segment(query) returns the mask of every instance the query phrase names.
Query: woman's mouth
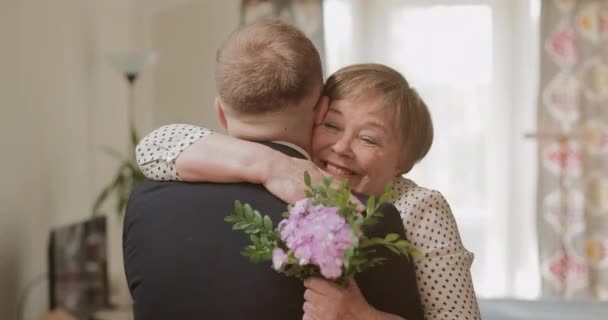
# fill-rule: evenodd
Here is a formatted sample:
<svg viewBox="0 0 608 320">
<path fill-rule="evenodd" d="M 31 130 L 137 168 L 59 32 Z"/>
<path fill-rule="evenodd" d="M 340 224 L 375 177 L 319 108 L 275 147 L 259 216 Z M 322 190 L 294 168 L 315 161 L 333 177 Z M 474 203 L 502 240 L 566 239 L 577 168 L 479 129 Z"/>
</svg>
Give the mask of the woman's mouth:
<svg viewBox="0 0 608 320">
<path fill-rule="evenodd" d="M 328 162 L 324 162 L 325 167 L 325 171 L 335 176 L 339 176 L 344 177 L 354 176 L 356 173 L 351 170 L 348 169 L 337 165 L 332 164 Z"/>
</svg>

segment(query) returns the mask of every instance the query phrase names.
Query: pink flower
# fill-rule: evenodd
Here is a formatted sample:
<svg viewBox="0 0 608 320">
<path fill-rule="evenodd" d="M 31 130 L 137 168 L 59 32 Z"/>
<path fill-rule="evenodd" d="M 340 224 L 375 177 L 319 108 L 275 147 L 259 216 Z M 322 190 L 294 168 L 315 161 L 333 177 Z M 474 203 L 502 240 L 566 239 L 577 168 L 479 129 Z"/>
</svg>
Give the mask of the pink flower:
<svg viewBox="0 0 608 320">
<path fill-rule="evenodd" d="M 322 275 L 330 280 L 341 276 L 345 250 L 353 245 L 353 233 L 343 217 L 338 214 L 339 207 L 312 206 L 309 198 L 297 202 L 290 212 L 290 216 L 279 224 L 280 237 L 286 244 L 289 250 L 293 251 L 295 257 L 300 265 L 312 264 L 319 266 Z"/>
<path fill-rule="evenodd" d="M 279 248 L 275 248 L 273 251 L 272 262 L 273 260 L 273 267 L 275 270 L 279 270 L 287 261 L 288 257 L 283 250 Z"/>
</svg>

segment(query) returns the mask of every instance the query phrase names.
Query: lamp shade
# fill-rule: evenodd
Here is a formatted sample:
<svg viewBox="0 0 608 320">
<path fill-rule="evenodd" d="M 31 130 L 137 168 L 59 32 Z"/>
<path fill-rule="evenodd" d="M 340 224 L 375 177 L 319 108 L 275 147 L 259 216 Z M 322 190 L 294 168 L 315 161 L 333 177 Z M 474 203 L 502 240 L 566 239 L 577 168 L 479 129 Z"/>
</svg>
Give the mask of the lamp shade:
<svg viewBox="0 0 608 320">
<path fill-rule="evenodd" d="M 113 53 L 108 55 L 108 58 L 112 64 L 120 71 L 125 74 L 132 74 L 137 75 L 146 68 L 153 65 L 157 63 L 159 58 L 159 54 L 155 52 L 145 52 L 135 53 L 123 52 L 121 53 Z"/>
</svg>

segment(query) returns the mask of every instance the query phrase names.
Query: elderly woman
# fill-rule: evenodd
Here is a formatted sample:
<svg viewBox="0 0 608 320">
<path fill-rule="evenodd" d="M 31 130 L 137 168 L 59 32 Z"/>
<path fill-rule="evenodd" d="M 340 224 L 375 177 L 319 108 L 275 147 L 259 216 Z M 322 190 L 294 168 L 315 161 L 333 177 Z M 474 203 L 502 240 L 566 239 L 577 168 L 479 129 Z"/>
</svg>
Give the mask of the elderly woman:
<svg viewBox="0 0 608 320">
<path fill-rule="evenodd" d="M 304 196 L 302 174 L 307 170 L 317 181 L 325 174 L 341 179 L 348 179 L 351 190 L 368 195 L 380 195 L 391 180 L 397 196 L 394 204 L 400 212 L 408 239 L 422 254 L 415 262 L 419 289 L 426 319 L 479 319 L 479 312 L 470 274 L 473 255 L 463 247 L 454 217 L 447 202 L 439 192 L 423 188 L 402 176 L 427 154 L 433 139 L 432 123 L 427 107 L 401 74 L 391 68 L 377 64 L 361 64 L 343 68 L 330 76 L 322 94 L 330 99 L 329 108 L 323 119 L 317 119 L 312 138 L 312 162 L 291 158 L 260 144 L 240 140 L 212 132 L 208 129 L 186 125 L 170 125 L 157 129 L 142 140 L 137 149 L 138 162 L 146 177 L 157 180 L 169 180 L 262 183 L 271 192 L 287 202 L 293 203 Z M 340 319 L 369 307 L 354 283 L 345 289 L 319 279 L 310 279 L 305 282 L 305 319 Z"/>
</svg>

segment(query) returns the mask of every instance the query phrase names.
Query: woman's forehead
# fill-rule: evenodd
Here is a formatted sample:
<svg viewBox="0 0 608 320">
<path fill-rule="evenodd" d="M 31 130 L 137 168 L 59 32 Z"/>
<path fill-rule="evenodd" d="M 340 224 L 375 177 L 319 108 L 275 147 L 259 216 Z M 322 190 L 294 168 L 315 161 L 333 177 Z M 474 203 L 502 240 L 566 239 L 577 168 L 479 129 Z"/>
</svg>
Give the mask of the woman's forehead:
<svg viewBox="0 0 608 320">
<path fill-rule="evenodd" d="M 329 112 L 345 116 L 351 115 L 359 118 L 363 115 L 376 119 L 376 122 L 380 122 L 388 126 L 391 126 L 394 118 L 394 108 L 387 107 L 382 99 L 375 97 L 370 97 L 365 99 L 341 99 L 332 101 L 329 106 Z"/>
</svg>

